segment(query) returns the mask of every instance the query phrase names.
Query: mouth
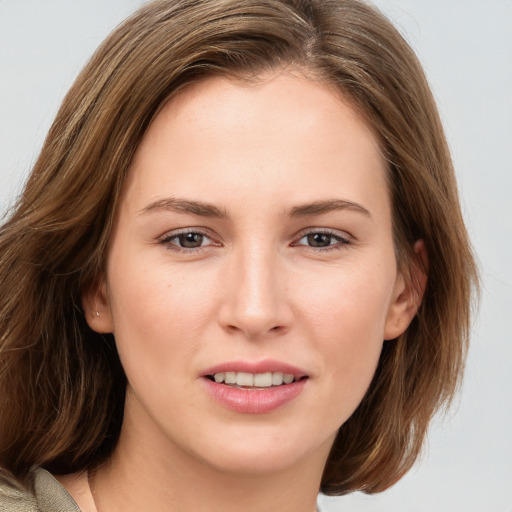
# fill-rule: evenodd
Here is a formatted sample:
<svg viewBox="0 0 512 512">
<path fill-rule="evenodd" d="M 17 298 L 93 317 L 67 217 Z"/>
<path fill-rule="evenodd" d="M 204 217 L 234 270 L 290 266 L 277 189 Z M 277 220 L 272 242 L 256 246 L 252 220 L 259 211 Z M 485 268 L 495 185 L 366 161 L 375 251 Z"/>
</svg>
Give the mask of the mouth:
<svg viewBox="0 0 512 512">
<path fill-rule="evenodd" d="M 201 377 L 205 390 L 216 403 L 237 413 L 250 414 L 266 414 L 282 408 L 297 400 L 307 386 L 310 376 L 302 370 L 283 361 L 266 359 L 267 360 L 253 361 L 242 360 L 225 362 L 204 370 Z"/>
<path fill-rule="evenodd" d="M 286 373 L 278 371 L 274 372 L 255 373 L 243 372 L 228 371 L 209 374 L 204 376 L 209 380 L 218 384 L 222 384 L 229 387 L 241 389 L 250 389 L 261 390 L 289 385 L 308 378 L 309 376 L 290 373 Z"/>
</svg>

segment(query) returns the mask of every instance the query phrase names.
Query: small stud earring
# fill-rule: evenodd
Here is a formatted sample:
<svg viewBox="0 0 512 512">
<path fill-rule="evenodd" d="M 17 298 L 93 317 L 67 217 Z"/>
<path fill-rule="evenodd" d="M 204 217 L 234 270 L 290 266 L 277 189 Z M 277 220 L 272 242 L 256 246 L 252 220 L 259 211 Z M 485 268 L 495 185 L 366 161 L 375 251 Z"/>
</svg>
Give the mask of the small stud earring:
<svg viewBox="0 0 512 512">
<path fill-rule="evenodd" d="M 96 313 L 96 317 L 100 317 L 100 314 L 97 310 Z"/>
</svg>

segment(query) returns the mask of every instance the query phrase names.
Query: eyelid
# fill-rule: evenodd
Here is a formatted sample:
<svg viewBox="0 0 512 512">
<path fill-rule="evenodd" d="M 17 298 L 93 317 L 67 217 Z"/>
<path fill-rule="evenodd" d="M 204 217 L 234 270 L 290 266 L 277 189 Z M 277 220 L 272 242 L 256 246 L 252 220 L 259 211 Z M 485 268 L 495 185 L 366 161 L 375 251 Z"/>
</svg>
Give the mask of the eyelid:
<svg viewBox="0 0 512 512">
<path fill-rule="evenodd" d="M 165 246 L 170 250 L 177 252 L 188 253 L 196 253 L 203 250 L 207 250 L 210 246 L 219 247 L 223 245 L 218 239 L 219 237 L 211 233 L 211 230 L 203 227 L 186 227 L 168 231 L 157 238 L 157 243 Z M 302 230 L 294 236 L 294 240 L 290 245 L 293 247 L 302 247 L 308 250 L 324 252 L 330 250 L 339 249 L 351 245 L 354 241 L 354 237 L 345 231 L 335 230 L 337 229 L 316 227 L 314 228 L 307 228 Z M 195 248 L 185 248 L 171 242 L 171 240 L 183 234 L 188 234 L 190 233 L 197 233 L 209 239 L 211 243 L 204 246 L 200 246 Z M 310 234 L 326 234 L 340 240 L 338 243 L 323 247 L 315 247 L 297 243 L 302 239 Z"/>
<path fill-rule="evenodd" d="M 196 253 L 200 251 L 205 250 L 212 246 L 218 247 L 222 245 L 211 232 L 209 229 L 198 227 L 187 227 L 168 231 L 159 237 L 157 239 L 157 243 L 163 245 L 170 250 L 183 253 Z M 181 235 L 191 233 L 197 233 L 209 239 L 212 243 L 195 248 L 188 248 L 180 247 L 179 245 L 171 243 L 171 240 Z"/>
<path fill-rule="evenodd" d="M 309 250 L 320 251 L 325 251 L 342 248 L 353 243 L 355 239 L 354 237 L 345 231 L 342 231 L 330 228 L 307 228 L 300 231 L 294 238 L 294 242 L 292 242 L 291 246 L 299 247 L 303 247 Z M 304 244 L 298 244 L 299 240 L 311 234 L 326 234 L 331 236 L 340 240 L 340 243 L 322 247 L 315 247 Z"/>
</svg>

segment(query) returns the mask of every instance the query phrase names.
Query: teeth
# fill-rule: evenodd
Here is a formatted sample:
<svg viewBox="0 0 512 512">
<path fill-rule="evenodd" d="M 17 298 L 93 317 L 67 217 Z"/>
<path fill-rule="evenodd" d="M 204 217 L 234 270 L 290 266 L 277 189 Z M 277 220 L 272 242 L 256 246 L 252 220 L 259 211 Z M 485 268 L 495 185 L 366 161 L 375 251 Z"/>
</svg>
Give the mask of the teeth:
<svg viewBox="0 0 512 512">
<path fill-rule="evenodd" d="M 254 382 L 254 375 L 250 373 L 240 372 L 238 372 L 236 378 L 236 384 L 239 386 L 243 386 L 252 387 Z"/>
<path fill-rule="evenodd" d="M 271 371 L 266 373 L 260 374 L 255 374 L 254 376 L 254 380 L 253 385 L 256 387 L 270 387 L 272 384 L 272 375 Z"/>
<path fill-rule="evenodd" d="M 268 372 L 259 374 L 255 374 L 244 372 L 224 372 L 214 374 L 214 379 L 216 383 L 235 384 L 242 387 L 258 387 L 262 388 L 292 383 L 294 380 L 294 374 L 285 374 L 281 372 Z"/>
<path fill-rule="evenodd" d="M 272 385 L 281 385 L 283 382 L 283 373 L 281 372 L 276 372 L 272 374 Z"/>
<path fill-rule="evenodd" d="M 227 384 L 236 384 L 236 372 L 226 372 L 224 375 L 224 382 Z M 219 375 L 221 374 L 217 374 L 215 375 Z"/>
<path fill-rule="evenodd" d="M 283 378 L 283 382 L 286 384 L 289 384 L 293 382 L 294 378 L 295 377 L 291 374 L 284 374 Z"/>
</svg>

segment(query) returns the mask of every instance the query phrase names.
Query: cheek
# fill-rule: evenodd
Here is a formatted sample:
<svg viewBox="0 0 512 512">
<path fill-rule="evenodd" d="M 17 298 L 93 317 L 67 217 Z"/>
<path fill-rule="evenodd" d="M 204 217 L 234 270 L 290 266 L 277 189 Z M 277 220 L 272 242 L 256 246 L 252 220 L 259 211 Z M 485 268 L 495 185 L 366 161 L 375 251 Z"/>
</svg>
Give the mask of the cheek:
<svg viewBox="0 0 512 512">
<path fill-rule="evenodd" d="M 161 367 L 163 376 L 171 370 L 179 371 L 182 365 L 197 348 L 196 344 L 206 314 L 204 296 L 197 282 L 187 282 L 180 274 L 161 263 L 139 264 L 112 258 L 118 264 L 109 273 L 111 307 L 114 323 L 114 334 L 118 350 L 127 374 L 130 375 L 132 369 L 141 374 L 154 375 L 157 368 Z"/>
<path fill-rule="evenodd" d="M 321 273 L 317 272 L 314 279 L 309 280 L 308 286 L 303 286 L 295 292 L 301 302 L 300 308 L 317 332 L 325 332 L 326 343 L 331 342 L 333 347 L 338 346 L 340 340 L 359 345 L 365 341 L 370 342 L 376 339 L 383 341 L 384 328 L 395 283 L 395 273 L 393 268 L 383 270 L 381 264 L 358 266 L 348 265 L 338 271 L 334 271 Z"/>
<path fill-rule="evenodd" d="M 110 299 L 114 323 L 114 335 L 118 351 L 127 375 L 133 386 L 138 380 L 143 387 L 175 385 L 178 380 L 193 379 L 190 373 L 191 362 L 195 361 L 198 353 L 216 337 L 211 334 L 225 273 L 222 268 L 204 265 L 177 266 L 169 264 L 165 257 L 148 258 L 147 252 L 131 251 L 130 258 L 126 258 L 120 253 L 111 255 L 110 261 L 115 262 L 109 270 Z"/>
<path fill-rule="evenodd" d="M 321 374 L 326 378 L 325 399 L 339 406 L 342 422 L 347 419 L 362 399 L 373 377 L 382 350 L 385 323 L 394 282 L 392 270 L 386 274 L 379 271 L 377 264 L 374 271 L 359 272 L 355 269 L 345 273 L 340 273 L 339 278 L 322 280 L 317 276 L 316 285 L 303 292 L 304 301 L 302 305 L 309 338 L 314 341 L 315 347 L 321 355 L 323 363 Z"/>
</svg>

